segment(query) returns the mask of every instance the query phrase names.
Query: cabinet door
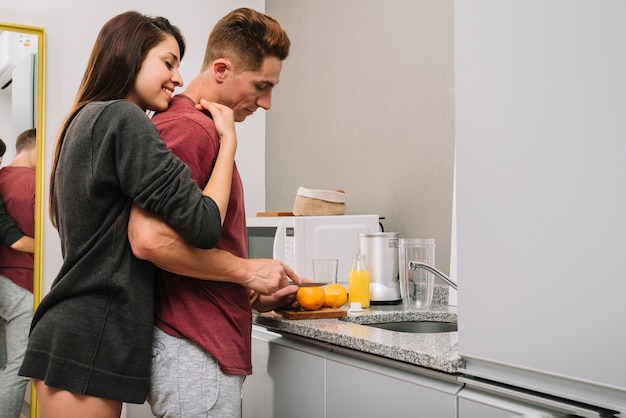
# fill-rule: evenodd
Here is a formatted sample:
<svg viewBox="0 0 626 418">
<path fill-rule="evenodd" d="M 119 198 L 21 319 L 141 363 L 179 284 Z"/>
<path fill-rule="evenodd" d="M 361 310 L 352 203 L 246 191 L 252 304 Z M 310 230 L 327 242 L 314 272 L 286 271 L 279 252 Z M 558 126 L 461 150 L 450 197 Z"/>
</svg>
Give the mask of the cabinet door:
<svg viewBox="0 0 626 418">
<path fill-rule="evenodd" d="M 591 417 L 614 417 L 616 412 L 595 406 L 556 398 L 551 396 L 498 384 L 473 381 L 468 381 L 465 386 L 458 394 L 458 418 L 473 418 L 478 416 L 485 418 L 540 417 L 544 418 Z M 462 382 L 466 378 L 460 378 Z"/>
<path fill-rule="evenodd" d="M 242 388 L 243 392 L 242 414 L 244 418 L 258 418 L 271 417 L 273 414 L 273 397 L 274 391 L 272 379 L 268 372 L 268 366 L 270 346 L 270 341 L 278 339 L 279 335 L 253 325 L 252 336 L 252 356 L 253 374 L 246 377 Z"/>
<path fill-rule="evenodd" d="M 123 418 L 153 418 L 154 416 L 151 411 L 150 405 L 147 401 L 142 404 L 123 404 L 123 410 L 121 416 Z"/>
<path fill-rule="evenodd" d="M 566 418 L 565 414 L 558 413 L 554 411 L 548 411 L 545 407 L 531 405 L 525 402 L 492 394 L 469 388 L 464 388 L 459 394 L 459 411 L 458 418 L 473 418 L 477 417 L 486 418 L 512 418 L 517 417 Z"/>
<path fill-rule="evenodd" d="M 509 409 L 502 409 L 489 404 L 481 403 L 464 399 L 459 399 L 459 413 L 458 418 L 472 418 L 476 417 L 487 418 L 506 418 L 523 417 L 518 413 L 514 412 Z"/>
<path fill-rule="evenodd" d="M 243 389 L 243 418 L 323 418 L 325 414 L 325 356 L 329 350 L 291 340 L 256 327 L 253 331 L 253 374 L 247 377 Z"/>
<path fill-rule="evenodd" d="M 326 387 L 327 405 L 327 418 L 344 418 L 349 417 L 370 418 L 397 417 L 456 418 L 456 393 L 461 388 L 460 384 L 448 382 L 355 358 L 333 353 L 327 359 L 326 367 L 327 381 Z"/>
</svg>

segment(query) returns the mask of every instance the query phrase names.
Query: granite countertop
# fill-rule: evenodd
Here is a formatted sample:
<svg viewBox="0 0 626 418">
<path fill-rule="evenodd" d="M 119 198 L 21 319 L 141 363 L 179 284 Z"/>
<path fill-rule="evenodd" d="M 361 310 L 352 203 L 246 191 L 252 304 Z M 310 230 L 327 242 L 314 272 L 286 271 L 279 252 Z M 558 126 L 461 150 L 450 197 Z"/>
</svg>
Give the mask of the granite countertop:
<svg viewBox="0 0 626 418">
<path fill-rule="evenodd" d="M 449 373 L 455 373 L 464 366 L 464 360 L 458 355 L 458 332 L 432 333 L 410 333 L 390 331 L 365 325 L 374 323 L 419 320 L 457 322 L 457 306 L 436 305 L 427 310 L 407 310 L 400 304 L 373 306 L 358 313 L 348 312 L 348 317 L 331 319 L 307 319 L 289 320 L 276 313 L 254 313 L 254 323 L 276 332 L 292 334 L 406 363 Z"/>
</svg>

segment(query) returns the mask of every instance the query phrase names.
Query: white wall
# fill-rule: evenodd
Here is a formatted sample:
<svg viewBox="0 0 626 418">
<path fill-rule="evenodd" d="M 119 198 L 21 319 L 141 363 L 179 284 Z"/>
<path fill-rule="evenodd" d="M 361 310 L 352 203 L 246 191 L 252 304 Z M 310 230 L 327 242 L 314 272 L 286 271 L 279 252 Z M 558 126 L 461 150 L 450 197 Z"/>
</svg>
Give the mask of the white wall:
<svg viewBox="0 0 626 418">
<path fill-rule="evenodd" d="M 452 0 L 316 0 L 312 1 L 266 0 L 266 11 L 280 21 L 290 35 L 293 48 L 284 64 L 280 84 L 275 88 L 272 110 L 267 113 L 266 192 L 268 211 L 291 211 L 298 186 L 317 189 L 346 190 L 348 214 L 375 213 L 386 217 L 384 224 L 387 231 L 399 232 L 401 237 L 436 238 L 436 265 L 445 272 L 449 272 L 454 148 L 454 4 Z"/>
<path fill-rule="evenodd" d="M 3 0 L 0 4 L 0 15 L 3 22 L 46 28 L 46 70 L 45 137 L 46 183 L 49 176 L 50 164 L 56 133 L 63 119 L 71 106 L 95 38 L 102 25 L 110 18 L 119 13 L 131 9 L 150 14 L 164 16 L 180 28 L 186 38 L 187 50 L 181 68 L 183 79 L 188 81 L 195 76 L 200 67 L 208 34 L 216 21 L 232 9 L 245 6 L 264 11 L 265 0 L 180 0 L 175 2 L 159 0 L 113 0 L 96 2 L 73 0 Z M 258 156 L 264 156 L 265 119 L 263 112 L 238 125 L 239 144 L 237 160 L 243 176 L 246 189 L 246 204 L 250 212 L 264 211 L 264 160 Z M 44 235 L 44 247 L 43 262 L 44 290 L 48 289 L 60 266 L 61 259 L 57 233 L 46 220 Z M 48 197 L 46 184 L 46 203 Z"/>
<path fill-rule="evenodd" d="M 11 106 L 11 94 L 10 87 L 4 90 L 0 90 L 0 137 L 6 145 L 7 149 L 0 166 L 6 166 L 12 159 L 15 153 L 13 144 L 14 140 L 12 131 Z"/>
</svg>

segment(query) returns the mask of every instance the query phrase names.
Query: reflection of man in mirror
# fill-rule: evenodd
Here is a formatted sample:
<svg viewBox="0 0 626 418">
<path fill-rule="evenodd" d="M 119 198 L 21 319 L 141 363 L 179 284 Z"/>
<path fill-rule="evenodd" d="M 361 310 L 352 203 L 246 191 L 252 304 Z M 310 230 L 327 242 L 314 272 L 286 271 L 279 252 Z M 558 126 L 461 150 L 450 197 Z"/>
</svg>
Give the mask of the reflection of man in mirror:
<svg viewBox="0 0 626 418">
<path fill-rule="evenodd" d="M 17 375 L 22 362 L 27 343 L 33 308 L 33 277 L 34 259 L 32 253 L 18 251 L 0 242 L 0 321 L 5 329 L 6 364 L 0 371 L 0 417 L 15 418 L 19 417 L 28 379 Z M 10 164 L 0 170 L 0 192 L 8 212 L 15 221 L 19 229 L 27 236 L 34 237 L 35 189 L 35 172 L 37 156 L 36 145 L 36 129 L 29 129 L 20 134 L 16 141 L 16 156 Z"/>
<path fill-rule="evenodd" d="M 26 236 L 19 228 L 11 215 L 7 211 L 4 201 L 0 194 L 0 243 L 19 251 L 34 253 L 34 241 L 33 237 Z M 6 151 L 6 145 L 2 139 L 0 139 L 0 162 L 1 162 Z M 0 342 L 0 359 L 4 359 L 2 356 L 2 352 L 4 341 L 3 338 Z M 4 362 L 0 360 L 0 368 L 4 366 Z M 0 321 L 0 327 L 2 327 L 2 321 Z"/>
</svg>

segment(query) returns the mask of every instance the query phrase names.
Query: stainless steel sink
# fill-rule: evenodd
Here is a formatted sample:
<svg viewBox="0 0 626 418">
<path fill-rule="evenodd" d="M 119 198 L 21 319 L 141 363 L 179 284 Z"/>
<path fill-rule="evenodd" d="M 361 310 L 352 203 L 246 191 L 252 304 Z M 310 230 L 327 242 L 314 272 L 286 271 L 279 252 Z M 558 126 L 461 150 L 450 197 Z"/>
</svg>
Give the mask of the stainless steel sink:
<svg viewBox="0 0 626 418">
<path fill-rule="evenodd" d="M 393 331 L 411 333 L 431 333 L 454 332 L 458 330 L 457 323 L 450 322 L 428 321 L 405 321 L 403 322 L 392 322 L 367 324 L 367 326 L 379 328 Z"/>
</svg>

